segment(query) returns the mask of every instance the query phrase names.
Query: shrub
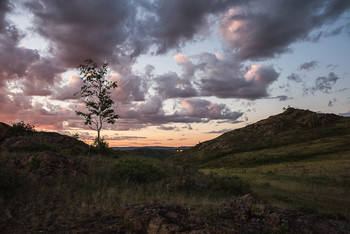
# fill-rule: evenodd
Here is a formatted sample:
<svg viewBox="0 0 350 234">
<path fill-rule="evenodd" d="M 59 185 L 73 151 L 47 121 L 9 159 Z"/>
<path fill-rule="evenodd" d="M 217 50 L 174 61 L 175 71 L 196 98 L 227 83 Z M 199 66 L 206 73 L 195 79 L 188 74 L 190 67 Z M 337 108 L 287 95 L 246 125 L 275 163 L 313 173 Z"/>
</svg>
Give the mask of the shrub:
<svg viewBox="0 0 350 234">
<path fill-rule="evenodd" d="M 21 174 L 14 168 L 10 166 L 6 165 L 2 162 L 0 162 L 0 197 L 7 199 L 11 198 L 14 195 L 19 192 L 19 191 L 25 182 L 25 181 Z"/>
<path fill-rule="evenodd" d="M 79 135 L 80 134 L 76 133 L 72 135 L 72 139 L 73 138 L 77 140 L 79 140 Z"/>
<path fill-rule="evenodd" d="M 164 172 L 159 168 L 150 163 L 146 162 L 136 159 L 127 159 L 129 160 L 125 160 L 121 161 L 113 167 L 113 178 L 119 181 L 125 181 L 132 182 L 140 184 L 144 183 L 157 181 L 159 180 L 164 176 Z"/>
<path fill-rule="evenodd" d="M 109 148 L 109 146 L 108 142 L 106 142 L 104 138 L 100 138 L 100 147 L 98 150 L 98 138 L 96 137 L 93 144 L 92 144 L 90 148 L 90 152 L 94 153 L 109 154 L 113 152 L 113 149 Z"/>
<path fill-rule="evenodd" d="M 218 176 L 214 174 L 209 174 L 210 186 L 212 190 L 219 192 L 224 192 L 229 194 L 242 195 L 250 192 L 249 184 L 238 177 L 234 176 Z"/>
<path fill-rule="evenodd" d="M 14 135 L 26 135 L 31 134 L 35 132 L 35 127 L 34 125 L 26 124 L 22 121 L 21 121 L 17 123 L 14 123 L 11 130 Z"/>
<path fill-rule="evenodd" d="M 28 167 L 32 170 L 36 170 L 40 168 L 41 164 L 41 160 L 37 158 L 34 157 L 33 159 L 32 157 L 28 163 Z"/>
</svg>

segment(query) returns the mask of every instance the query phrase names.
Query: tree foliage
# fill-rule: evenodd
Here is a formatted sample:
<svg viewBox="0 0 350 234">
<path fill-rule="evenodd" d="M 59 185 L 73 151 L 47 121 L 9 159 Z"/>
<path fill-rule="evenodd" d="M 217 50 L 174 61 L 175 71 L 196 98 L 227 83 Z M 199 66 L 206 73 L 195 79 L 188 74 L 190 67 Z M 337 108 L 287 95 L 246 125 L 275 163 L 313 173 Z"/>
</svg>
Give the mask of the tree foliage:
<svg viewBox="0 0 350 234">
<path fill-rule="evenodd" d="M 31 133 L 35 132 L 35 127 L 34 125 L 26 124 L 22 121 L 13 124 L 11 130 L 14 135 L 22 135 L 33 134 Z"/>
<path fill-rule="evenodd" d="M 111 98 L 111 89 L 115 89 L 117 86 L 116 82 L 107 80 L 106 76 L 108 68 L 108 64 L 104 63 L 100 68 L 97 64 L 90 59 L 86 59 L 84 64 L 81 64 L 77 67 L 80 69 L 80 73 L 83 84 L 79 92 L 84 99 L 85 106 L 88 112 L 76 111 L 76 114 L 85 118 L 85 125 L 89 125 L 92 129 L 97 131 L 98 135 L 97 137 L 98 147 L 99 150 L 100 146 L 101 140 L 100 136 L 100 132 L 102 128 L 104 123 L 114 124 L 119 117 L 115 112 L 114 102 Z"/>
</svg>

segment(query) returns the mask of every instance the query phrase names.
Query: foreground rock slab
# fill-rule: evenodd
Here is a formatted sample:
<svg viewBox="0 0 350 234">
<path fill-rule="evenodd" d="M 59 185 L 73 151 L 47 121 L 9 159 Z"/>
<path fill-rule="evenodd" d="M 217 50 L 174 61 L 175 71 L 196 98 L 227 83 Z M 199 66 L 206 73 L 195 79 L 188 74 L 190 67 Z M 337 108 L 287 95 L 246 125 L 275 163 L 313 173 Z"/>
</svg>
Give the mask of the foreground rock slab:
<svg viewBox="0 0 350 234">
<path fill-rule="evenodd" d="M 148 233 L 152 234 L 171 233 L 350 233 L 350 223 L 346 218 L 340 215 L 329 215 L 325 218 L 315 214 L 307 214 L 295 211 L 282 209 L 257 202 L 251 195 L 247 194 L 231 202 L 223 204 L 212 210 L 202 210 L 183 205 L 149 204 L 127 206 L 119 209 L 112 214 L 105 216 L 100 216 L 85 222 L 72 225 L 54 225 L 45 230 L 33 230 L 36 231 L 44 231 L 62 233 Z"/>
</svg>

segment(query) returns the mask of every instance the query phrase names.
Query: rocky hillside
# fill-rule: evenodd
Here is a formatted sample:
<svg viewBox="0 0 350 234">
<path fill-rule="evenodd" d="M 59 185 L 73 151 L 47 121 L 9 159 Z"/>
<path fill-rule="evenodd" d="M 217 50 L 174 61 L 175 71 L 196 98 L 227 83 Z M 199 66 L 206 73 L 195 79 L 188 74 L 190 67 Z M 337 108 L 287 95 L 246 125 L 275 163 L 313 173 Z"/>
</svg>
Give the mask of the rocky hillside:
<svg viewBox="0 0 350 234">
<path fill-rule="evenodd" d="M 212 140 L 201 143 L 195 146 L 183 153 L 175 155 L 170 159 L 176 162 L 189 164 L 193 166 L 200 166 L 208 163 L 208 161 L 212 161 L 211 165 L 215 166 L 215 160 L 239 153 L 250 152 L 266 149 L 271 149 L 308 142 L 313 145 L 312 141 L 332 137 L 342 137 L 350 134 L 350 118 L 343 117 L 332 114 L 323 114 L 317 113 L 307 110 L 289 108 L 280 114 L 268 118 L 247 126 L 243 128 L 234 130 L 226 133 Z"/>
<path fill-rule="evenodd" d="M 83 142 L 72 137 L 53 132 L 45 132 L 27 131 L 24 129 L 19 130 L 4 123 L 0 122 L 0 151 L 5 151 L 38 152 L 49 151 L 56 152 L 60 152 L 66 154 L 80 154 L 88 152 L 89 146 Z"/>
</svg>

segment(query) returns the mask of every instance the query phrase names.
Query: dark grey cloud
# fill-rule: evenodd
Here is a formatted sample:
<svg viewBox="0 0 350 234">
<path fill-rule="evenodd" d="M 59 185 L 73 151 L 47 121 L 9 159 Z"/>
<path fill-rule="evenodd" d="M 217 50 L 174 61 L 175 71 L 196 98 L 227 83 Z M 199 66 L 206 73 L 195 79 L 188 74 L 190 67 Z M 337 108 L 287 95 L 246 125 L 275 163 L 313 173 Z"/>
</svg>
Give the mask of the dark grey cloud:
<svg viewBox="0 0 350 234">
<path fill-rule="evenodd" d="M 240 5 L 243 1 L 233 0 L 190 0 L 192 1 L 184 0 L 155 0 L 148 9 L 152 12 L 145 22 L 144 27 L 147 27 L 157 47 L 156 53 L 161 54 L 166 52 L 170 49 L 176 48 L 188 41 L 194 40 L 197 33 L 202 31 L 207 32 L 209 29 L 209 24 L 207 18 L 208 14 L 212 14 L 220 12 L 231 6 Z"/>
<path fill-rule="evenodd" d="M 126 104 L 130 103 L 134 101 L 144 101 L 145 99 L 145 94 L 147 93 L 148 87 L 147 80 L 146 80 L 142 77 L 137 75 L 133 75 L 132 73 L 126 75 L 118 74 L 113 78 L 116 82 L 117 80 L 118 87 L 113 91 L 112 96 L 117 102 L 122 104 Z"/>
<path fill-rule="evenodd" d="M 43 1 L 35 0 L 25 2 L 26 8 L 34 14 L 34 22 L 37 32 L 52 42 L 52 53 L 69 66 L 74 67 L 86 58 L 93 58 L 99 62 L 109 61 L 118 63 L 121 55 L 133 57 L 148 53 L 152 49 L 151 53 L 163 54 L 172 49 L 177 48 L 189 41 L 193 41 L 196 35 L 209 31 L 208 15 L 224 11 L 229 7 L 242 4 L 239 0 L 232 1 L 228 0 L 163 0 L 149 1 L 145 0 L 133 1 L 122 0 L 118 1 L 101 0 L 97 2 L 73 0 L 68 4 L 62 0 L 54 1 Z"/>
<path fill-rule="evenodd" d="M 223 130 L 213 131 L 208 132 L 206 133 L 213 134 L 222 134 L 233 130 L 231 129 L 221 129 Z"/>
<path fill-rule="evenodd" d="M 287 75 L 287 79 L 298 83 L 302 82 L 302 80 L 299 74 L 294 73 L 290 74 L 288 77 Z"/>
<path fill-rule="evenodd" d="M 200 82 L 201 95 L 206 96 L 215 96 L 221 98 L 233 98 L 256 99 L 266 97 L 268 96 L 267 88 L 272 83 L 280 76 L 272 66 L 251 65 L 244 70 L 241 64 L 239 64 L 230 58 L 219 59 L 215 55 L 206 53 L 199 56 L 200 64 L 199 66 L 201 71 L 200 78 Z"/>
<path fill-rule="evenodd" d="M 0 22 L 2 22 L 0 33 L 0 73 L 1 77 L 0 86 L 4 85 L 4 81 L 12 79 L 20 78 L 24 76 L 29 66 L 40 58 L 38 51 L 21 47 L 17 45 L 24 36 L 24 34 L 20 31 L 13 25 L 6 21 L 6 18 L 0 18 Z M 1 14 L 0 13 L 0 17 L 5 17 L 5 13 Z M 5 8 L 6 10 L 11 8 Z"/>
<path fill-rule="evenodd" d="M 26 36 L 25 33 L 18 29 L 13 23 L 9 21 L 6 15 L 10 13 L 14 8 L 9 1 L 1 1 L 0 8 L 0 77 L 1 75 L 0 86 L 7 86 L 6 81 L 14 81 L 16 88 L 22 89 L 24 95 L 28 96 L 29 101 L 29 97 L 34 95 L 45 96 L 50 95 L 55 82 L 60 80 L 59 74 L 67 70 L 66 69 L 58 65 L 54 58 L 49 58 L 41 57 L 38 51 L 19 46 L 21 40 Z M 7 90 L 11 93 L 10 89 Z"/>
<path fill-rule="evenodd" d="M 70 119 L 70 126 L 81 126 L 72 108 L 68 111 L 55 105 L 33 103 L 33 95 L 47 96 L 56 100 L 70 100 L 79 98 L 72 95 L 80 88 L 79 80 L 64 81 L 62 73 L 76 66 L 87 58 L 91 58 L 100 64 L 105 61 L 109 62 L 112 71 L 111 78 L 118 81 L 119 86 L 113 93 L 113 98 L 119 105 L 118 112 L 122 117 L 118 123 L 120 129 L 137 129 L 151 125 L 159 125 L 171 123 L 199 123 L 214 120 L 237 122 L 242 113 L 233 111 L 224 104 L 213 103 L 199 98 L 207 97 L 255 99 L 269 97 L 269 86 L 278 79 L 279 73 L 271 66 L 243 65 L 244 60 L 269 58 L 287 51 L 292 43 L 302 40 L 314 41 L 326 36 L 335 35 L 344 30 L 342 26 L 330 31 L 323 31 L 322 26 L 331 24 L 345 11 L 349 9 L 349 1 L 337 0 L 312 0 L 308 1 L 294 0 L 286 0 L 282 2 L 278 0 L 253 1 L 229 0 L 187 0 L 85 1 L 73 0 L 68 3 L 63 0 L 48 1 L 34 0 L 24 0 L 24 6 L 33 17 L 33 30 L 48 41 L 50 45 L 44 57 L 39 51 L 19 46 L 21 41 L 26 35 L 5 17 L 16 7 L 10 1 L 2 0 L 0 4 L 0 95 L 1 111 L 7 111 L 12 118 L 35 119 L 40 120 L 43 124 L 63 128 L 62 121 Z M 229 48 L 228 55 L 217 55 L 206 53 L 196 56 L 178 55 L 174 57 L 178 64 L 182 69 L 182 74 L 171 72 L 161 75 L 154 75 L 154 67 L 150 65 L 146 67 L 144 75 L 134 74 L 133 66 L 141 54 L 164 54 L 173 49 L 180 49 L 184 44 L 198 40 L 209 33 L 211 15 L 219 21 L 219 33 Z M 328 76 L 316 78 L 315 86 L 308 89 L 312 91 L 329 92 L 339 78 L 331 72 Z M 163 104 L 166 99 L 171 99 L 175 102 L 179 102 L 181 98 L 185 98 L 172 113 L 164 110 Z M 12 93 L 9 88 L 8 80 L 21 89 L 22 93 Z M 295 75 L 287 78 L 298 82 L 302 80 Z M 277 97 L 282 100 L 287 97 L 282 95 Z M 309 65 L 302 69 L 310 69 L 313 64 Z"/>
<path fill-rule="evenodd" d="M 52 54 L 68 66 L 75 67 L 80 63 L 87 58 L 91 58 L 100 63 L 106 60 L 117 62 L 117 53 L 123 53 L 122 48 L 117 46 L 124 44 L 135 26 L 133 26 L 135 20 L 136 8 L 131 6 L 132 2 L 127 0 L 113 1 L 106 0 L 96 1 L 83 1 L 73 0 L 68 3 L 66 1 L 58 0 L 56 1 L 27 1 L 26 6 L 34 15 L 34 22 L 36 31 L 52 43 Z"/>
<path fill-rule="evenodd" d="M 333 87 L 336 83 L 339 78 L 339 77 L 332 72 L 327 76 L 325 77 L 318 77 L 315 82 L 315 86 L 311 89 L 314 91 L 320 91 L 326 93 L 328 93 Z"/>
<path fill-rule="evenodd" d="M 313 94 L 318 91 L 324 93 L 329 93 L 329 92 L 340 78 L 335 74 L 336 73 L 331 72 L 327 75 L 329 76 L 324 76 L 316 78 L 315 83 L 313 86 L 306 86 L 306 84 L 304 84 L 303 89 L 303 95 L 306 95 L 310 93 Z"/>
<path fill-rule="evenodd" d="M 166 113 L 163 108 L 162 100 L 158 97 L 154 97 L 142 103 L 127 107 L 124 106 L 120 108 L 118 113 L 123 117 L 123 120 L 118 121 L 119 126 L 121 124 L 124 130 L 131 129 L 137 129 L 152 125 L 162 125 L 172 123 L 184 123 L 188 124 L 193 123 L 205 123 L 211 120 L 224 120 L 234 122 L 244 114 L 242 112 L 232 111 L 224 104 L 215 103 L 202 99 L 185 99 L 179 102 L 180 108 L 173 113 Z"/>
<path fill-rule="evenodd" d="M 8 0 L 4 0 L 0 1 L 0 32 L 6 31 L 5 30 L 7 26 L 7 22 L 5 21 L 5 17 L 7 13 L 11 11 L 10 1 Z"/>
<path fill-rule="evenodd" d="M 81 78 L 77 76 L 71 76 L 69 81 L 68 84 L 66 84 L 60 87 L 57 87 L 53 90 L 52 95 L 52 99 L 59 100 L 63 101 L 68 100 L 80 99 L 81 97 L 79 93 L 81 86 L 82 88 L 83 82 Z"/>
<path fill-rule="evenodd" d="M 285 101 L 290 99 L 288 96 L 284 95 L 280 95 L 275 97 L 278 99 L 280 100 L 278 101 Z"/>
<path fill-rule="evenodd" d="M 331 99 L 333 100 L 329 100 L 328 105 L 329 107 L 333 107 L 334 103 L 338 102 L 337 101 L 337 99 L 335 98 Z"/>
<path fill-rule="evenodd" d="M 256 1 L 252 4 L 248 4 L 240 9 L 232 9 L 221 16 L 219 27 L 219 33 L 229 47 L 237 52 L 237 58 L 244 59 L 252 59 L 254 60 L 273 57 L 279 54 L 289 51 L 292 43 L 303 40 L 315 40 L 311 35 L 314 30 L 319 29 L 323 26 L 332 24 L 340 15 L 348 10 L 350 6 L 350 1 L 336 0 L 311 0 L 307 1 L 301 0 L 269 0 L 265 1 Z"/>
<path fill-rule="evenodd" d="M 177 127 L 171 126 L 165 126 L 163 125 L 157 128 L 161 130 L 172 131 L 177 130 Z"/>
<path fill-rule="evenodd" d="M 316 61 L 309 61 L 311 62 L 306 62 L 302 64 L 299 66 L 299 70 L 307 70 L 307 71 L 312 69 L 316 67 L 318 64 L 318 62 Z"/>
<path fill-rule="evenodd" d="M 178 75 L 174 72 L 168 72 L 168 73 L 158 76 L 153 79 L 155 86 L 154 88 L 157 92 L 163 99 L 174 98 L 182 97 L 183 98 L 189 97 L 193 97 L 197 96 L 197 92 L 195 88 L 193 86 L 190 80 L 185 79 L 178 77 Z"/>
</svg>

